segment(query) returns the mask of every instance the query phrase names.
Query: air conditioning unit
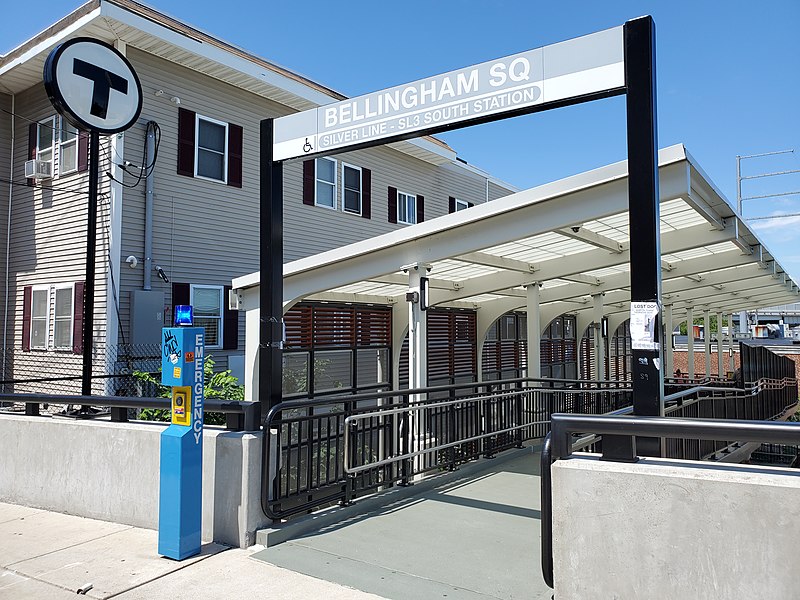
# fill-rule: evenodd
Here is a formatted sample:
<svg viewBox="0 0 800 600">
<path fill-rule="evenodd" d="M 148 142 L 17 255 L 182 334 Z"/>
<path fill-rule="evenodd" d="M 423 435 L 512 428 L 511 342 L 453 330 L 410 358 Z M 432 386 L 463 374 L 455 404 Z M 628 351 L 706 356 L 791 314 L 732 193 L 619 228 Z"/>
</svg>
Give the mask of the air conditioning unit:
<svg viewBox="0 0 800 600">
<path fill-rule="evenodd" d="M 25 162 L 25 177 L 39 180 L 52 178 L 52 164 L 50 161 L 34 160 L 29 160 Z"/>
</svg>

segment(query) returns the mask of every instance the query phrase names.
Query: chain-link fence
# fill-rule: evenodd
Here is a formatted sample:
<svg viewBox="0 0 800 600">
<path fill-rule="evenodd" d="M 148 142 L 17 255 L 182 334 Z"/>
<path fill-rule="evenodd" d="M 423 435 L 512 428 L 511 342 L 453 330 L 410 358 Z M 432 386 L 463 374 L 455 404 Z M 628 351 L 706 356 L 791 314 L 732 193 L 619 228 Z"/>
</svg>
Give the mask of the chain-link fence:
<svg viewBox="0 0 800 600">
<path fill-rule="evenodd" d="M 67 352 L 47 351 L 23 351 L 17 348 L 0 349 L 0 392 L 5 393 L 34 393 L 79 395 L 82 389 L 82 355 Z M 160 380 L 161 350 L 159 344 L 137 345 L 126 344 L 113 346 L 100 345 L 92 349 L 92 380 L 91 391 L 92 395 L 148 397 L 159 396 L 159 390 L 156 382 Z M 69 407 L 51 404 L 42 406 L 42 411 L 54 414 L 65 411 Z M 24 411 L 24 404 L 7 404 L 1 408 L 7 411 Z M 151 374 L 149 378 L 136 373 Z"/>
</svg>

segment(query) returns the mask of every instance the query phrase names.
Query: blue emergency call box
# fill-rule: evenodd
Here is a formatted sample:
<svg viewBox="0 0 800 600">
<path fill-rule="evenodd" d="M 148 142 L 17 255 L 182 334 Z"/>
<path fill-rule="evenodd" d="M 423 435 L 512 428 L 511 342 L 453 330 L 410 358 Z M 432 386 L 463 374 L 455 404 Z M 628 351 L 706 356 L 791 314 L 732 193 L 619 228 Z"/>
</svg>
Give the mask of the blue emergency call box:
<svg viewBox="0 0 800 600">
<path fill-rule="evenodd" d="M 162 329 L 162 384 L 171 387 L 172 406 L 171 424 L 161 433 L 158 553 L 164 556 L 179 560 L 198 554 L 201 546 L 202 482 L 202 443 L 204 404 L 204 327 L 173 327 Z"/>
</svg>

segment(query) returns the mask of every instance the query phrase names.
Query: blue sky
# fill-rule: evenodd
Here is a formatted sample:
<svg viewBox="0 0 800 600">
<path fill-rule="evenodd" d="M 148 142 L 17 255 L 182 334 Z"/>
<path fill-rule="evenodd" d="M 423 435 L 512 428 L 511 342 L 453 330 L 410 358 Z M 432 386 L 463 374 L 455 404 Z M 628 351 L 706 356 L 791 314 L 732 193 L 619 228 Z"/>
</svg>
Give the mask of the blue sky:
<svg viewBox="0 0 800 600">
<path fill-rule="evenodd" d="M 411 0 L 396 3 L 355 0 L 344 2 L 265 2 L 186 0 L 152 0 L 153 7 L 339 91 L 354 96 L 622 24 L 627 19 L 646 14 L 654 16 L 657 32 L 659 146 L 683 143 L 733 204 L 736 197 L 736 156 L 796 148 L 796 153 L 743 161 L 743 175 L 800 168 L 800 0 L 766 2 L 681 0 L 631 1 Z M 519 187 L 529 187 L 620 160 L 626 157 L 624 97 L 620 97 L 455 131 L 441 136 L 466 160 Z M 48 26 L 80 4 L 69 0 L 39 0 L 35 11 L 25 2 L 6 3 L 0 23 L 0 51 L 5 52 Z M 800 216 L 754 223 L 761 237 L 794 278 L 800 282 L 800 249 L 797 245 Z M 800 212 L 800 195 L 775 199 L 745 201 L 745 217 Z M 800 174 L 744 182 L 744 196 L 800 190 Z"/>
</svg>

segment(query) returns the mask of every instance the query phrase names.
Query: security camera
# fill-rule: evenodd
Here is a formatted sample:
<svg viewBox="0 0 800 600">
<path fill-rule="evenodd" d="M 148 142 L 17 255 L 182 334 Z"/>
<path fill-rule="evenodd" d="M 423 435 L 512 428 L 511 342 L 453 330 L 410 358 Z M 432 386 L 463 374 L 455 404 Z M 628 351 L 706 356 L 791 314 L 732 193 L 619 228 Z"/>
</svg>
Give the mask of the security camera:
<svg viewBox="0 0 800 600">
<path fill-rule="evenodd" d="M 163 280 L 165 283 L 169 283 L 169 279 L 164 271 L 160 266 L 156 265 L 155 268 L 157 274 L 159 278 Z"/>
<path fill-rule="evenodd" d="M 578 233 L 580 231 L 581 227 L 580 225 L 575 225 L 577 226 L 572 226 L 571 228 L 574 233 Z"/>
</svg>

